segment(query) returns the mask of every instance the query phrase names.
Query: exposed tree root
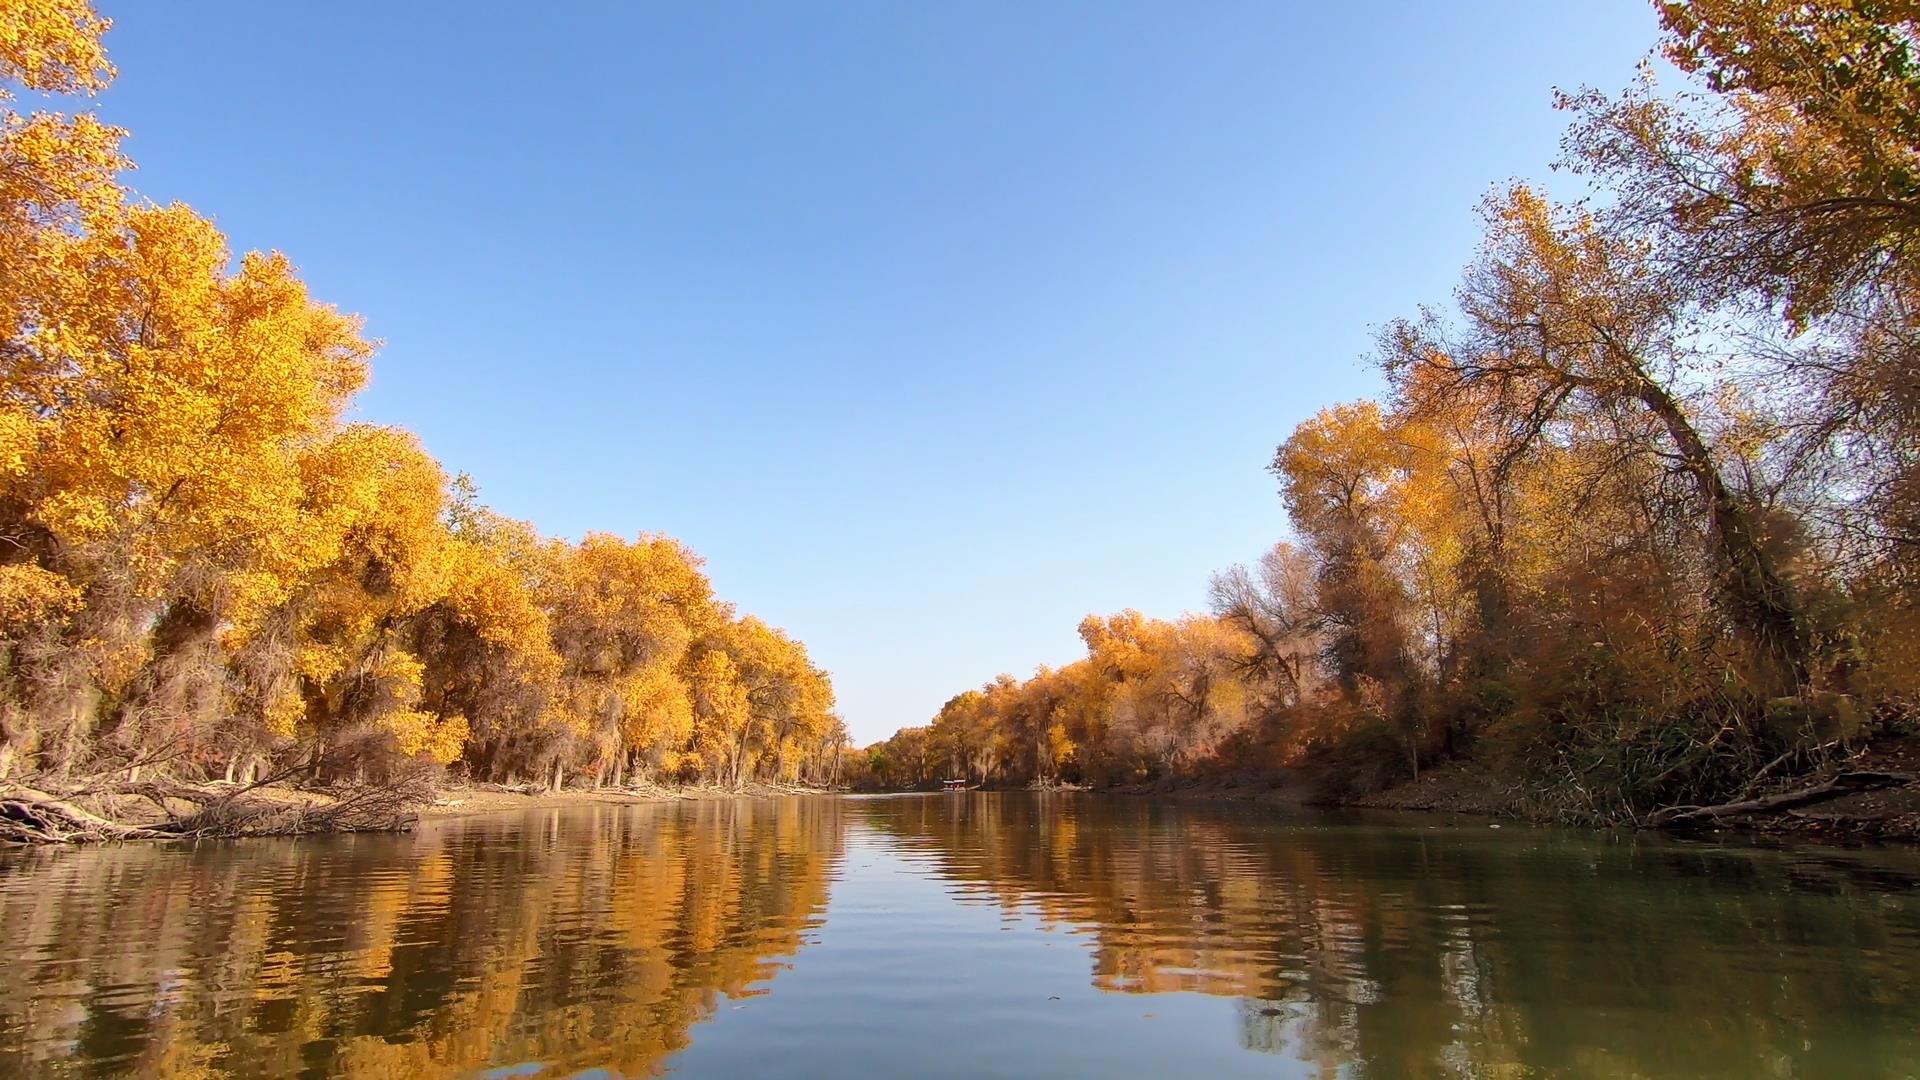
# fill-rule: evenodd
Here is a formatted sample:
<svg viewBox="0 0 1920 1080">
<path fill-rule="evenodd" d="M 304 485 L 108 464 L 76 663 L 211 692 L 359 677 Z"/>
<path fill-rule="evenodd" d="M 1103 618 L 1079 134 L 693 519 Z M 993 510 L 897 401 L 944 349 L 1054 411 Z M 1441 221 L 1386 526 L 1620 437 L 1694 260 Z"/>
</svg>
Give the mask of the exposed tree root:
<svg viewBox="0 0 1920 1080">
<path fill-rule="evenodd" d="M 1777 813 L 1850 795 L 1913 783 L 1917 779 L 1913 774 L 1898 772 L 1853 771 L 1839 773 L 1817 784 L 1771 795 L 1710 806 L 1672 806 L 1655 812 L 1647 818 L 1646 825 L 1658 828 L 1683 828 L 1707 824 L 1727 818 Z"/>
</svg>

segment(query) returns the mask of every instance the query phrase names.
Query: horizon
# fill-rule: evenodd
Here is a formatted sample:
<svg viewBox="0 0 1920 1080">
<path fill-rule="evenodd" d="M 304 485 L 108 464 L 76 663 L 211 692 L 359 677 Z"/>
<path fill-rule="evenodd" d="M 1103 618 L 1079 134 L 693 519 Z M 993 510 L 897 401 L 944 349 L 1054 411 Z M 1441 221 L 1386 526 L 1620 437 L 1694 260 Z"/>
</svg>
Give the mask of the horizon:
<svg viewBox="0 0 1920 1080">
<path fill-rule="evenodd" d="M 859 746 L 928 720 L 953 693 L 1079 657 L 1078 619 L 1131 607 L 1161 618 L 1204 608 L 1208 576 L 1287 537 L 1286 515 L 1265 465 L 1292 427 L 1325 406 L 1379 391 L 1364 362 L 1373 326 L 1446 299 L 1479 234 L 1474 205 L 1492 183 L 1545 176 L 1562 128 L 1551 88 L 1625 85 L 1659 33 L 1649 6 L 1635 2 L 1569 12 L 1508 3 L 1443 13 L 1406 5 L 1362 25 L 1353 11 L 1288 14 L 1248 3 L 1188 13 L 1144 4 L 1104 10 L 1097 23 L 1063 10 L 793 12 L 770 5 L 695 12 L 474 9 L 456 26 L 427 11 L 351 6 L 345 20 L 215 2 L 165 10 L 104 3 L 119 80 L 98 99 L 101 116 L 126 128 L 142 195 L 186 202 L 214 218 L 239 250 L 284 250 L 320 299 L 362 316 L 382 346 L 357 417 L 414 431 L 450 471 L 472 474 L 487 505 L 555 535 L 667 533 L 703 555 L 718 593 L 796 635 L 834 679 L 840 711 Z"/>
</svg>

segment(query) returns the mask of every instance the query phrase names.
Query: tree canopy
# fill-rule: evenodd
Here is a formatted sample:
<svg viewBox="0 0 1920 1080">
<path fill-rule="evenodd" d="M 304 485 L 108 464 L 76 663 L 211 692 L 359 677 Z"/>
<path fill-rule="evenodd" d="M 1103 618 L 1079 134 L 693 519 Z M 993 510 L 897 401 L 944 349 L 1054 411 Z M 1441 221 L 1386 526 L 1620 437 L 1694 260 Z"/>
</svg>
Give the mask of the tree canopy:
<svg viewBox="0 0 1920 1080">
<path fill-rule="evenodd" d="M 86 112 L 17 111 L 16 91 L 64 95 L 80 107 L 114 77 L 101 42 L 109 24 L 81 0 L 0 4 L 0 611 L 0 772 L 91 773 L 161 763 L 182 774 L 252 774 L 265 763 L 305 757 L 322 776 L 372 775 L 431 762 L 483 779 L 651 777 L 722 780 L 827 778 L 845 738 L 829 683 L 800 642 L 717 600 L 694 552 L 668 537 L 591 534 L 579 543 L 548 539 L 479 505 L 471 481 L 450 476 L 407 432 L 346 419 L 376 351 L 357 320 L 313 298 L 282 253 L 233 253 L 214 224 L 189 206 L 146 203 L 124 185 L 123 133 Z"/>
<path fill-rule="evenodd" d="M 1309 769 L 1338 791 L 1379 787 L 1467 754 L 1514 780 L 1542 812 L 1586 820 L 1639 820 L 1660 806 L 1729 800 L 1770 776 L 1815 768 L 1878 738 L 1915 735 L 1920 661 L 1920 342 L 1914 238 L 1920 235 L 1920 23 L 1909 5 L 1768 0 L 1675 0 L 1659 3 L 1664 53 L 1696 82 L 1665 95 L 1647 77 L 1619 95 L 1585 90 L 1558 97 L 1571 119 L 1559 165 L 1590 185 L 1572 201 L 1520 182 L 1497 187 L 1482 205 L 1483 238 L 1449 304 L 1386 323 L 1373 356 L 1386 386 L 1380 398 L 1333 405 L 1298 426 L 1270 462 L 1295 533 L 1260 562 L 1215 576 L 1212 613 L 1162 622 L 1132 612 L 1083 622 L 1087 658 L 1023 681 L 1006 676 L 951 700 L 926 728 L 909 729 L 864 754 L 868 783 L 913 785 L 955 771 L 989 782 L 1165 783 Z"/>
</svg>

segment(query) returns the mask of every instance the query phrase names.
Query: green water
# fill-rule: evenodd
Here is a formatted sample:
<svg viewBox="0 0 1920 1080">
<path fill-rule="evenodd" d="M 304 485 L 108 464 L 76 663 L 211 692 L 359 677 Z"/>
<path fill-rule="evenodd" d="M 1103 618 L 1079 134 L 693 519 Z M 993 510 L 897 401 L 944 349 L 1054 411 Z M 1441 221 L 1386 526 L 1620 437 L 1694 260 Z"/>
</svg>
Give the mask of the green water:
<svg viewBox="0 0 1920 1080">
<path fill-rule="evenodd" d="M 1769 849 L 1409 820 L 1382 822 L 1231 805 L 1072 795 L 974 794 L 570 808 L 431 823 L 410 835 L 0 853 L 0 1075 L 509 1077 L 590 1075 L 805 1076 L 1631 1076 L 1899 1077 L 1920 1075 L 1920 854 L 1904 850 Z"/>
</svg>

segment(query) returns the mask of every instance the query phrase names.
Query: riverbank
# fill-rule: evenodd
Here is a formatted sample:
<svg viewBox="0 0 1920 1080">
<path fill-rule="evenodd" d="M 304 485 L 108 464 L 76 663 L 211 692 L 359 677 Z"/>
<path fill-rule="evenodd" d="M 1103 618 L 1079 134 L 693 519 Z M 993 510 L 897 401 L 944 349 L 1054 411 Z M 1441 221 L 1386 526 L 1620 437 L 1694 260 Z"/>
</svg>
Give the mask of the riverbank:
<svg viewBox="0 0 1920 1080">
<path fill-rule="evenodd" d="M 1920 740 L 1898 739 L 1877 742 L 1844 764 L 1815 774 L 1782 781 L 1759 790 L 1726 813 L 1693 823 L 1687 831 L 1786 836 L 1829 841 L 1889 841 L 1920 844 L 1920 755 Z M 1423 771 L 1418 778 L 1369 794 L 1336 798 L 1304 797 L 1304 801 L 1325 805 L 1536 820 L 1539 802 L 1523 788 L 1470 761 L 1446 763 Z M 1846 790 L 1845 780 L 1855 777 L 1887 778 L 1871 790 Z M 1809 801 L 1797 802 L 1796 792 Z"/>
<path fill-rule="evenodd" d="M 31 845 L 146 840 L 212 839 L 409 830 L 421 821 L 529 809 L 583 805 L 626 805 L 687 800 L 717 800 L 825 793 L 819 789 L 754 782 L 736 789 L 708 785 L 546 789 L 484 785 L 439 786 L 418 775 L 386 784 L 314 791 L 277 784 L 246 786 L 218 783 L 195 784 L 169 780 L 130 781 L 113 785 L 64 783 L 0 784 L 0 844 Z"/>
<path fill-rule="evenodd" d="M 619 787 L 563 789 L 559 791 L 540 789 L 513 789 L 490 785 L 439 788 L 433 801 L 420 807 L 417 814 L 423 820 L 512 811 L 585 805 L 633 805 L 680 801 L 702 801 L 826 794 L 833 793 L 825 789 L 751 782 L 737 789 L 710 785 L 643 785 Z"/>
<path fill-rule="evenodd" d="M 1317 798 L 1312 801 L 1318 804 L 1412 812 L 1448 813 L 1524 819 L 1528 817 L 1523 790 L 1502 781 L 1473 762 L 1453 762 L 1425 769 L 1418 777 L 1377 792 L 1333 798 Z"/>
<path fill-rule="evenodd" d="M 1723 814 L 1694 823 L 1688 830 L 1806 837 L 1819 840 L 1881 840 L 1920 844 L 1920 778 L 1920 741 L 1904 739 L 1877 743 L 1839 767 L 1784 781 L 1760 790 Z M 1405 811 L 1467 814 L 1524 819 L 1538 817 L 1525 790 L 1501 779 L 1472 762 L 1458 762 L 1425 770 L 1418 778 L 1375 793 L 1331 801 L 1336 805 Z M 1847 791 L 1844 781 L 1851 777 L 1895 778 L 1870 790 Z M 1797 803 L 1796 792 L 1810 801 Z"/>
<path fill-rule="evenodd" d="M 1643 827 L 1668 827 L 1677 831 L 1798 837 L 1829 842 L 1883 841 L 1920 845 L 1920 739 L 1901 738 L 1880 740 L 1840 764 L 1814 774 L 1788 778 L 1754 790 L 1740 803 L 1714 808 L 1678 808 L 1650 816 Z M 1424 768 L 1418 777 L 1375 792 L 1356 794 L 1327 792 L 1311 769 L 1290 769 L 1255 780 L 1208 779 L 1106 788 L 1108 793 L 1169 798 L 1245 801 L 1271 805 L 1364 809 L 1466 816 L 1546 823 L 1554 819 L 1538 795 L 1469 759 Z M 1691 821 L 1669 821 L 1675 817 L 1691 817 Z"/>
</svg>

